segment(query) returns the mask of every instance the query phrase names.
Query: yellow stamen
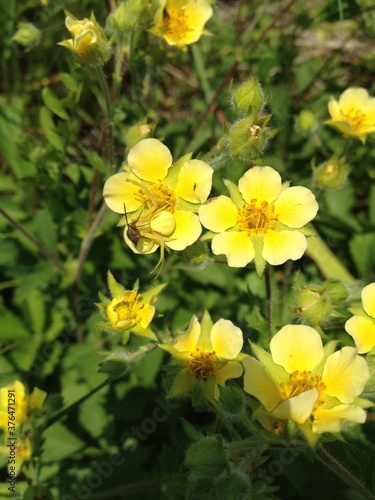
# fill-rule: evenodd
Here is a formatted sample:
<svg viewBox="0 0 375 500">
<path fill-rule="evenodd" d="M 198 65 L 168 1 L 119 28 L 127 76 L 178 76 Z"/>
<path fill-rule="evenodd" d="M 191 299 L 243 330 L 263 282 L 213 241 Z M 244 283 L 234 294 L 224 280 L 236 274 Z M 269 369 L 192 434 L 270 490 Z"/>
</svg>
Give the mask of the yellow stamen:
<svg viewBox="0 0 375 500">
<path fill-rule="evenodd" d="M 196 351 L 190 354 L 190 358 L 187 363 L 187 368 L 189 372 L 196 376 L 197 379 L 207 379 L 207 377 L 211 375 L 215 375 L 217 368 L 217 360 L 215 352 L 203 352 L 197 348 Z"/>
<path fill-rule="evenodd" d="M 346 121 L 351 125 L 352 129 L 358 132 L 360 132 L 362 129 L 366 124 L 366 115 L 361 111 L 357 109 L 352 108 L 346 113 L 342 113 L 345 121 Z"/>
<path fill-rule="evenodd" d="M 239 209 L 238 220 L 239 228 L 246 231 L 250 234 L 265 233 L 270 229 L 271 229 L 276 225 L 277 217 L 274 213 L 274 206 L 269 204 L 265 201 L 261 202 L 259 207 L 257 199 L 252 199 L 251 204 Z"/>
<path fill-rule="evenodd" d="M 164 34 L 174 40 L 180 40 L 184 38 L 189 28 L 188 29 L 187 17 L 183 9 L 179 9 L 172 14 L 164 10 Z"/>
<path fill-rule="evenodd" d="M 324 403 L 321 398 L 326 388 L 325 384 L 322 382 L 322 378 L 317 375 L 312 376 L 310 371 L 306 371 L 300 372 L 297 370 L 292 373 L 288 382 L 285 382 L 280 385 L 281 393 L 281 397 L 284 399 L 288 399 L 297 396 L 302 393 L 308 391 L 312 389 L 316 389 L 318 393 L 318 397 L 313 409 L 313 411 Z"/>
<path fill-rule="evenodd" d="M 140 314 L 145 305 L 140 302 L 142 296 L 134 291 L 124 292 L 123 300 L 117 304 L 112 310 L 117 314 L 117 320 L 120 321 L 128 320 L 132 321 L 139 322 L 141 318 Z"/>
</svg>

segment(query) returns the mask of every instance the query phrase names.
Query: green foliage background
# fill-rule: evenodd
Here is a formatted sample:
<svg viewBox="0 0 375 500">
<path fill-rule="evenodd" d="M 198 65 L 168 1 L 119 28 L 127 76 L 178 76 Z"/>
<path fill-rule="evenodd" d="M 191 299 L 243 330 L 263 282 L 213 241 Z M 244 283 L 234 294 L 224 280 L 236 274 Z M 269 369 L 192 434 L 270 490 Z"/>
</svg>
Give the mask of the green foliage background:
<svg viewBox="0 0 375 500">
<path fill-rule="evenodd" d="M 213 319 L 228 318 L 243 330 L 245 339 L 260 339 L 267 328 L 264 279 L 259 281 L 254 268 L 236 269 L 227 267 L 221 258 L 194 267 L 192 257 L 200 255 L 201 247 L 167 256 L 162 272 L 155 282 L 149 272 L 157 261 L 157 255 L 142 256 L 133 254 L 124 243 L 116 214 L 105 212 L 86 257 L 82 256 L 82 243 L 101 210 L 103 182 L 122 165 L 127 153 L 129 128 L 143 121 L 155 124 L 154 135 L 168 145 L 175 159 L 188 150 L 203 159 L 223 136 L 223 122 L 235 119 L 230 99 L 231 88 L 255 76 L 261 82 L 277 133 L 258 164 L 274 166 L 285 180 L 312 188 L 321 206 L 314 226 L 333 252 L 361 286 L 375 280 L 375 152 L 373 136 L 364 145 L 353 140 L 346 144 L 340 133 L 325 126 L 328 98 L 351 86 L 365 87 L 375 96 L 374 72 L 375 9 L 371 1 L 219 1 L 207 27 L 211 33 L 185 52 L 171 47 L 142 29 L 134 28 L 129 51 L 123 57 L 123 78 L 112 103 L 112 126 L 105 122 L 105 106 L 97 74 L 56 43 L 70 37 L 64 25 L 64 8 L 80 19 L 89 16 L 92 10 L 102 27 L 115 2 L 75 1 L 50 1 L 45 7 L 35 0 L 1 0 L 1 32 L 0 147 L 2 155 L 0 178 L 0 264 L 1 268 L 0 381 L 2 386 L 16 379 L 49 392 L 46 420 L 91 392 L 107 378 L 98 368 L 109 352 L 124 352 L 120 337 L 105 335 L 96 328 L 98 291 L 105 293 L 108 268 L 127 289 L 138 279 L 145 289 L 167 280 L 169 284 L 157 301 L 158 316 L 152 326 L 162 334 L 186 328 L 191 316 L 208 309 Z M 44 431 L 34 465 L 39 471 L 40 496 L 30 489 L 27 498 L 106 498 L 123 499 L 234 498 L 229 489 L 194 489 L 184 459 L 192 438 L 181 423 L 181 417 L 205 434 L 220 431 L 220 423 L 210 411 L 193 411 L 190 399 L 165 401 L 174 363 L 159 348 L 133 365 L 121 380 L 104 386 Z M 283 462 L 276 447 L 261 456 L 255 481 L 266 487 L 253 498 L 361 498 L 325 467 L 301 455 Z M 278 267 L 272 275 L 274 329 L 298 320 L 295 311 L 295 292 L 306 283 L 321 283 L 325 278 L 308 254 L 299 261 Z M 374 419 L 370 419 L 355 436 L 329 445 L 336 456 L 372 491 L 374 472 Z M 350 178 L 340 190 L 321 190 L 313 183 L 312 168 L 345 148 L 351 169 Z M 206 160 L 215 167 L 213 194 L 224 193 L 223 177 L 236 182 L 249 166 L 229 158 L 222 148 Z M 40 45 L 27 49 L 11 39 L 20 21 L 33 22 L 41 32 Z M 317 120 L 315 134 L 303 134 L 295 124 L 301 110 L 310 110 Z M 330 326 L 329 334 L 349 345 L 350 341 L 341 324 Z M 110 88 L 115 64 L 112 58 L 103 68 Z M 20 499 L 31 473 L 27 468 L 18 481 Z M 130 347 L 132 351 L 145 342 L 132 336 Z M 0 463 L 2 479 L 6 474 L 5 459 Z M 1 498 L 7 498 L 7 487 L 0 486 Z M 132 428 L 143 428 L 141 439 Z"/>
</svg>

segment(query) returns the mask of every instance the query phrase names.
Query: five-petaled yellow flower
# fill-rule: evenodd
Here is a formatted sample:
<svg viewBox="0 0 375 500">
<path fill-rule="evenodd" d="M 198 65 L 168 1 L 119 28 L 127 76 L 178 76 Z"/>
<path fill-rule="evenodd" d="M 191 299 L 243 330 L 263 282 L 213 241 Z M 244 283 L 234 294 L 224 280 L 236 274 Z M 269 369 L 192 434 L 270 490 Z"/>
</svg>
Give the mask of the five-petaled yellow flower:
<svg viewBox="0 0 375 500">
<path fill-rule="evenodd" d="M 199 216 L 203 226 L 217 234 L 212 239 L 212 250 L 215 255 L 225 254 L 230 267 L 244 267 L 255 258 L 256 269 L 260 276 L 263 272 L 266 261 L 272 265 L 279 265 L 289 259 L 296 260 L 302 256 L 306 248 L 306 237 L 299 229 L 316 216 L 318 205 L 314 196 L 306 187 L 290 187 L 282 183 L 280 175 L 270 166 L 260 167 L 256 166 L 248 170 L 239 180 L 238 187 L 229 181 L 225 182 L 230 191 L 231 198 L 222 195 L 209 201 L 199 209 Z"/>
<path fill-rule="evenodd" d="M 28 421 L 30 416 L 33 411 L 42 407 L 47 394 L 46 392 L 35 387 L 31 395 L 27 395 L 25 391 L 25 387 L 22 382 L 17 380 L 0 389 L 0 428 L 7 429 L 9 422 L 13 423 L 18 433 L 19 429 L 19 426 Z M 10 412 L 11 409 L 12 418 L 9 418 Z"/>
<path fill-rule="evenodd" d="M 156 336 L 149 326 L 155 314 L 155 307 L 153 304 L 157 301 L 157 297 L 167 284 L 162 284 L 152 288 L 145 292 L 141 293 L 138 290 L 138 281 L 132 290 L 125 290 L 122 285 L 117 282 L 110 271 L 108 271 L 108 285 L 112 299 L 109 299 L 100 293 L 101 302 L 97 304 L 102 315 L 106 321 L 98 325 L 106 331 L 118 333 L 125 332 L 124 343 L 129 337 L 129 333 L 131 332 L 156 341 Z"/>
<path fill-rule="evenodd" d="M 73 36 L 73 39 L 69 39 L 58 43 L 63 46 L 64 46 L 77 55 L 83 62 L 92 65 L 100 64 L 106 62 L 109 58 L 111 54 L 111 48 L 107 38 L 104 32 L 96 20 L 93 12 L 89 19 L 85 18 L 82 20 L 75 19 L 72 15 L 67 13 L 67 16 L 65 22 L 67 28 Z"/>
<path fill-rule="evenodd" d="M 349 88 L 340 95 L 338 102 L 332 98 L 328 104 L 328 110 L 331 116 L 331 120 L 328 120 L 326 123 L 342 132 L 344 135 L 356 137 L 364 143 L 367 135 L 375 132 L 375 98 L 371 98 L 367 90 L 363 88 Z"/>
<path fill-rule="evenodd" d="M 244 359 L 244 390 L 259 399 L 263 406 L 277 419 L 295 421 L 307 434 L 340 431 L 346 422 L 363 423 L 367 417 L 363 407 L 372 406 L 369 401 L 357 398 L 362 392 L 370 375 L 366 360 L 358 355 L 355 348 L 346 346 L 334 353 L 336 342 L 330 342 L 324 348 L 318 332 L 310 327 L 302 325 L 286 325 L 271 339 L 270 346 L 271 355 L 258 346 L 252 344 L 252 348 L 259 361 L 249 356 Z"/>
<path fill-rule="evenodd" d="M 199 383 L 203 394 L 211 401 L 219 399 L 218 384 L 224 386 L 228 379 L 240 377 L 243 371 L 241 363 L 243 356 L 240 352 L 243 345 L 243 338 L 242 331 L 229 320 L 221 319 L 213 324 L 207 311 L 205 311 L 201 325 L 195 315 L 192 319 L 187 331 L 177 336 L 173 345 L 161 344 L 160 347 L 172 354 L 179 365 L 184 367 L 178 374 L 170 392 L 170 396 L 175 396 L 192 390 L 195 384 Z"/>
<path fill-rule="evenodd" d="M 104 198 L 109 208 L 118 213 L 126 213 L 124 237 L 126 242 L 135 253 L 146 254 L 154 252 L 160 247 L 162 256 L 157 266 L 162 262 L 164 254 L 164 245 L 173 250 L 183 250 L 198 239 L 202 230 L 197 213 L 200 206 L 207 198 L 211 189 L 213 168 L 201 160 L 192 159 L 190 154 L 184 156 L 173 165 L 172 155 L 167 147 L 157 139 L 148 138 L 140 141 L 130 149 L 124 171 L 109 177 L 104 186 Z"/>
<path fill-rule="evenodd" d="M 212 15 L 212 9 L 208 0 L 160 0 L 160 6 L 155 15 L 155 25 L 150 31 L 154 34 L 163 38 L 170 45 L 176 46 L 184 49 L 186 45 L 196 42 L 202 34 L 207 34 L 203 28 Z"/>
<path fill-rule="evenodd" d="M 361 295 L 363 307 L 363 310 L 359 309 L 351 309 L 352 312 L 357 314 L 345 322 L 345 328 L 346 330 L 353 338 L 360 354 L 370 352 L 375 346 L 375 283 L 371 283 L 363 288 Z"/>
</svg>

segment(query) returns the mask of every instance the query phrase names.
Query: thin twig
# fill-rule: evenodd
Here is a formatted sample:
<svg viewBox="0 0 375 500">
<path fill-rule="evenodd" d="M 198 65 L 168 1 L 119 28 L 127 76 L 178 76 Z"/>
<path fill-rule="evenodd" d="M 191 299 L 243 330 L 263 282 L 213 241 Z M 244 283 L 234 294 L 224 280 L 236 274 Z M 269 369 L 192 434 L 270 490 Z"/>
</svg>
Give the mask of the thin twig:
<svg viewBox="0 0 375 500">
<path fill-rule="evenodd" d="M 9 215 L 4 209 L 0 208 L 0 212 L 10 223 L 14 227 L 19 231 L 31 242 L 36 246 L 45 257 L 53 263 L 56 268 L 58 268 L 61 273 L 67 274 L 67 270 L 65 268 L 60 262 L 41 241 L 36 238 L 30 233 L 18 222 Z"/>
</svg>

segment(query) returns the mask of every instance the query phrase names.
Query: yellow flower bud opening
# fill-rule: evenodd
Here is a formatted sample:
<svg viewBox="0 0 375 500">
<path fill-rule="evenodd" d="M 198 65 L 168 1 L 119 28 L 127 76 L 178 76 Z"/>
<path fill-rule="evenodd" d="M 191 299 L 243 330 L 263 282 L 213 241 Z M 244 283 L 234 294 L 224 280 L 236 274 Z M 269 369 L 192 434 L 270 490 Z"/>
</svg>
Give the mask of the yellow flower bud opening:
<svg viewBox="0 0 375 500">
<path fill-rule="evenodd" d="M 131 291 L 125 291 L 121 297 L 115 297 L 107 307 L 107 316 L 109 320 L 114 327 L 120 327 L 129 324 L 128 328 L 142 321 L 145 310 L 145 304 L 141 302 L 142 296 L 133 290 Z"/>
</svg>

